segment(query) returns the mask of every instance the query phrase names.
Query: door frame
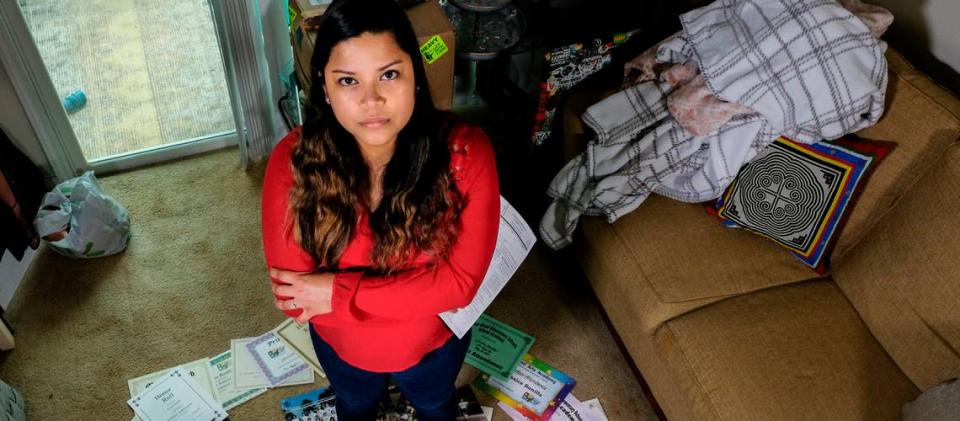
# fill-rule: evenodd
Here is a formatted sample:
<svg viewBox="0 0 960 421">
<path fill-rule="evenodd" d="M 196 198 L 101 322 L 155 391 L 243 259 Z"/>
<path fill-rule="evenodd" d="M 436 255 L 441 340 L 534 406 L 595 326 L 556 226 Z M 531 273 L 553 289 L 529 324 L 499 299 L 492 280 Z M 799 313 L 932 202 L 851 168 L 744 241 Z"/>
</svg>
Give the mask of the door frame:
<svg viewBox="0 0 960 421">
<path fill-rule="evenodd" d="M 86 169 L 87 165 L 65 111 L 59 101 L 58 95 L 19 7 L 17 1 L 0 1 L 0 57 L 31 126 L 46 157 L 50 170 L 58 181 L 74 177 Z"/>
<path fill-rule="evenodd" d="M 58 183 L 91 170 L 103 174 L 175 159 L 240 144 L 244 145 L 239 140 L 245 132 L 240 104 L 236 92 L 234 69 L 229 59 L 229 49 L 222 38 L 222 20 L 217 7 L 211 7 L 219 48 L 219 53 L 224 63 L 224 70 L 236 131 L 211 135 L 204 138 L 186 140 L 113 157 L 108 157 L 88 162 L 84 156 L 72 127 L 23 15 L 17 1 L 0 1 L 0 61 L 4 66 L 47 160 L 50 170 Z"/>
</svg>

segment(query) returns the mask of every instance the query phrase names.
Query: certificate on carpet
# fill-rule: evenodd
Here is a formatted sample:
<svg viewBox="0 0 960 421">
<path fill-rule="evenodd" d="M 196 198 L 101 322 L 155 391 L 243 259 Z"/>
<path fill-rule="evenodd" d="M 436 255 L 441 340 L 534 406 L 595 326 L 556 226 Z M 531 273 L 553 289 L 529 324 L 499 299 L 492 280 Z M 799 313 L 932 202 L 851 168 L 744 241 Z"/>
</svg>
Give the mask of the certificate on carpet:
<svg viewBox="0 0 960 421">
<path fill-rule="evenodd" d="M 200 386 L 217 399 L 217 394 L 212 380 L 212 376 L 209 369 L 209 358 L 203 358 L 180 366 L 186 374 L 195 379 Z M 131 398 L 149 387 L 154 383 L 172 370 L 172 368 L 162 370 L 142 376 L 134 379 L 128 380 L 128 387 Z"/>
<path fill-rule="evenodd" d="M 139 417 L 146 421 L 186 421 L 205 420 L 220 421 L 226 419 L 228 414 L 219 403 L 190 376 L 179 367 L 172 370 L 143 391 L 132 398 L 127 402 Z"/>
<path fill-rule="evenodd" d="M 252 338 L 231 339 L 232 368 L 233 376 L 234 388 L 239 389 L 246 389 L 272 387 L 274 386 L 260 367 L 253 355 L 246 346 L 259 338 L 254 337 Z M 315 379 L 313 371 L 304 369 L 279 384 L 283 386 L 313 383 Z"/>
<path fill-rule="evenodd" d="M 279 338 L 272 332 L 268 332 L 247 344 L 246 347 L 272 386 L 277 385 L 303 371 L 308 370 L 309 366 Z"/>
<path fill-rule="evenodd" d="M 484 314 L 477 320 L 472 329 L 471 340 L 466 357 L 466 362 L 484 372 L 506 380 L 530 348 L 535 340 L 532 336 Z"/>
<path fill-rule="evenodd" d="M 234 387 L 233 375 L 232 352 L 228 350 L 210 359 L 209 362 L 217 398 L 227 411 L 265 392 L 267 388 L 238 389 Z"/>
<path fill-rule="evenodd" d="M 322 377 L 326 377 L 320 365 L 314 349 L 311 337 L 309 331 L 310 327 L 309 323 L 300 324 L 295 322 L 293 318 L 288 318 L 271 332 L 278 336 L 287 346 L 287 348 L 295 353 L 302 359 L 318 374 Z"/>
<path fill-rule="evenodd" d="M 516 369 L 507 380 L 501 380 L 486 373 L 481 373 L 473 383 L 476 388 L 494 397 L 529 419 L 537 421 L 548 421 L 575 385 L 575 380 L 541 360 L 527 353 Z"/>
</svg>

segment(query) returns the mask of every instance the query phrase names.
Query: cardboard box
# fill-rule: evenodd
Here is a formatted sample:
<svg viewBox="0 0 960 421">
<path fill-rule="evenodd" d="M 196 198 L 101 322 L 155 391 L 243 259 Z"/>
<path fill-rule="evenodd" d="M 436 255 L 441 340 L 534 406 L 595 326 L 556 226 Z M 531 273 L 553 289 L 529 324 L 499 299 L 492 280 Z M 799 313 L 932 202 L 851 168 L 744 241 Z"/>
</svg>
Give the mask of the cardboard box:
<svg viewBox="0 0 960 421">
<path fill-rule="evenodd" d="M 330 4 L 332 0 L 296 0 L 295 2 L 291 2 L 291 8 L 294 4 L 298 8 L 297 13 L 308 19 L 311 18 L 321 16 Z"/>
<path fill-rule="evenodd" d="M 433 0 L 429 0 L 407 10 L 407 14 L 410 19 L 423 54 L 426 45 L 431 42 L 435 56 L 428 59 L 422 56 L 434 104 L 437 109 L 450 110 L 452 106 L 454 90 L 455 32 L 451 23 L 437 2 Z M 437 36 L 442 45 L 433 38 Z"/>
<path fill-rule="evenodd" d="M 412 24 L 419 43 L 431 93 L 435 107 L 442 110 L 450 110 L 452 106 L 454 84 L 455 36 L 454 28 L 436 1 L 429 0 L 407 10 L 407 14 Z M 290 2 L 291 7 L 296 15 L 291 26 L 291 43 L 293 47 L 298 79 L 305 92 L 309 92 L 311 67 L 310 62 L 314 47 L 316 32 L 306 30 L 302 14 L 296 6 L 296 2 Z"/>
<path fill-rule="evenodd" d="M 300 19 L 298 18 L 291 24 L 291 44 L 293 47 L 294 59 L 298 82 L 300 86 L 305 92 L 309 93 L 311 81 L 310 74 L 310 63 L 313 50 L 314 41 L 316 33 L 307 31 L 303 29 Z"/>
</svg>

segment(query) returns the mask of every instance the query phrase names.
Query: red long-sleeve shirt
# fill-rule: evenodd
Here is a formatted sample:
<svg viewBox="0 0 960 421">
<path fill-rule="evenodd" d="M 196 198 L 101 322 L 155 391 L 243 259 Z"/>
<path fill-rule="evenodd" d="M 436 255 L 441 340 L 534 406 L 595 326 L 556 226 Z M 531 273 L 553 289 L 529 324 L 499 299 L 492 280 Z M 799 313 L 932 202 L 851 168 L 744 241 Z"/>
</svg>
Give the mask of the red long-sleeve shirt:
<svg viewBox="0 0 960 421">
<path fill-rule="evenodd" d="M 370 268 L 373 239 L 367 213 L 361 212 L 352 237 L 341 255 L 338 270 L 346 270 L 335 275 L 330 313 L 314 317 L 310 321 L 320 336 L 346 361 L 356 367 L 373 372 L 398 372 L 413 366 L 426 354 L 444 344 L 453 334 L 438 317 L 439 313 L 465 306 L 472 300 L 487 270 L 496 242 L 499 220 L 499 189 L 494 155 L 488 139 L 480 128 L 460 124 L 450 133 L 451 172 L 464 200 L 458 237 L 446 259 L 436 259 L 422 253 L 413 260 L 411 269 L 385 276 L 373 276 L 356 269 Z M 262 228 L 264 252 L 268 267 L 304 272 L 316 270 L 315 260 L 295 241 L 290 225 L 289 193 L 294 184 L 290 154 L 300 137 L 299 127 L 285 137 L 274 149 L 267 165 L 262 196 Z M 301 310 L 292 310 L 288 315 L 295 316 Z"/>
</svg>

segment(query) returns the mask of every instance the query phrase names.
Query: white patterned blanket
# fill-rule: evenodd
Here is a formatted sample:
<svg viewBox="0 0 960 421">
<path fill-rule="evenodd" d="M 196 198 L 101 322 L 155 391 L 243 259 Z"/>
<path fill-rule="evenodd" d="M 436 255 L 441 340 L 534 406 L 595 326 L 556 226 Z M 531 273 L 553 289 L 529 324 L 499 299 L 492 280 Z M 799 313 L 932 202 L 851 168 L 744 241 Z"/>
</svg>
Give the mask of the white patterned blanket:
<svg viewBox="0 0 960 421">
<path fill-rule="evenodd" d="M 547 192 L 554 200 L 541 221 L 540 232 L 544 241 L 556 250 L 569 244 L 580 215 L 603 215 L 610 223 L 639 206 L 652 192 L 685 202 L 700 202 L 717 198 L 735 177 L 740 167 L 781 134 L 806 144 L 836 138 L 874 124 L 882 115 L 887 81 L 887 67 L 882 47 L 862 22 L 834 0 L 720 0 L 682 15 L 683 33 L 658 48 L 657 60 L 663 63 L 682 63 L 694 59 L 711 91 L 722 100 L 740 103 L 758 112 L 736 116 L 716 130 L 704 136 L 695 136 L 684 130 L 667 111 L 667 98 L 673 88 L 662 81 L 649 81 L 621 91 L 590 107 L 582 118 L 597 133 L 584 152 L 566 165 L 555 177 Z"/>
</svg>

